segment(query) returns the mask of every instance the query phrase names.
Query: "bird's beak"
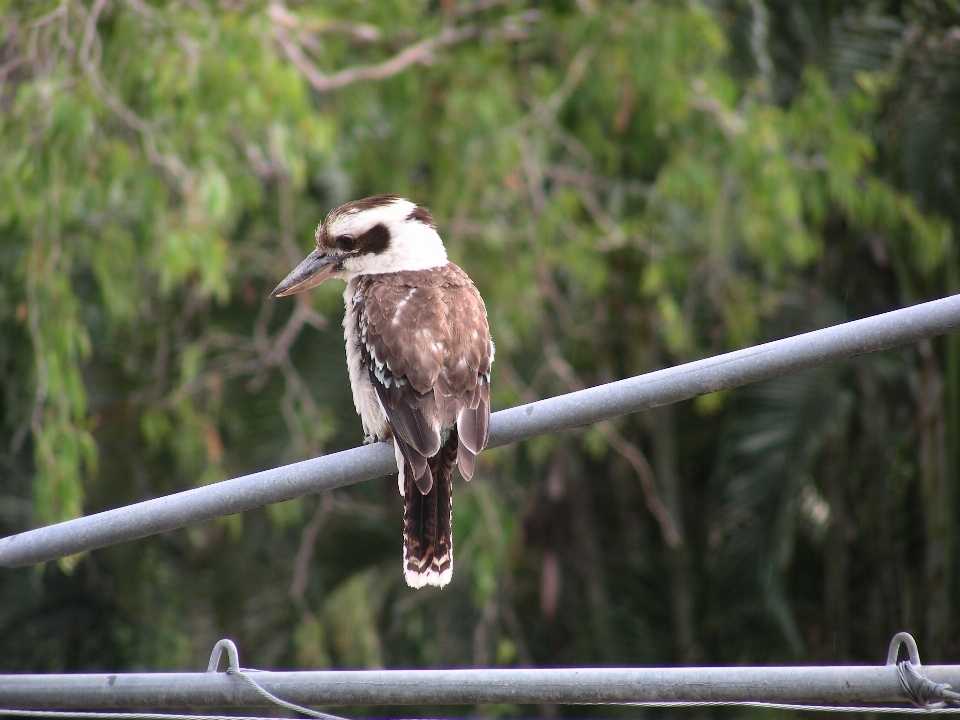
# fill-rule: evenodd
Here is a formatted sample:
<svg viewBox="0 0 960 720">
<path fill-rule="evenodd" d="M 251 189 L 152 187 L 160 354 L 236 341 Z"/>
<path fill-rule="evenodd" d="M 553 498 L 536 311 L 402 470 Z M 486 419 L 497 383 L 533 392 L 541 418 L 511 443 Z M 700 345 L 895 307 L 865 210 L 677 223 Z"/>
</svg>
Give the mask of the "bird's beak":
<svg viewBox="0 0 960 720">
<path fill-rule="evenodd" d="M 314 251 L 303 260 L 271 293 L 270 297 L 282 297 L 295 294 L 317 286 L 330 277 L 341 257 L 334 254 L 323 254 L 319 249 Z"/>
</svg>

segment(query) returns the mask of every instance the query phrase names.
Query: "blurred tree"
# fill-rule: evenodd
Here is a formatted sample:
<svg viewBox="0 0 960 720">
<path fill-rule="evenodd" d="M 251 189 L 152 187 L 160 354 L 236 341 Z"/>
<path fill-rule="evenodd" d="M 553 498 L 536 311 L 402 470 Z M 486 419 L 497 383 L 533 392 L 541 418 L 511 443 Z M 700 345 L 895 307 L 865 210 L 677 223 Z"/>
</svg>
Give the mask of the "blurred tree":
<svg viewBox="0 0 960 720">
<path fill-rule="evenodd" d="M 858 389 L 849 386 L 852 376 L 837 373 L 827 395 L 855 394 L 857 408 L 881 401 L 870 413 L 851 413 L 846 427 L 825 414 L 823 431 L 811 431 L 801 442 L 841 443 L 826 466 L 827 446 L 807 458 L 819 485 L 842 511 L 831 519 L 824 540 L 824 600 L 836 621 L 818 623 L 811 641 L 826 657 L 858 657 L 857 647 L 876 646 L 898 627 L 910 626 L 923 635 L 928 655 L 945 658 L 957 652 L 951 615 L 951 586 L 956 584 L 957 538 L 953 523 L 960 455 L 960 338 L 952 335 L 940 341 L 923 343 L 900 356 L 900 369 L 892 373 L 886 357 L 870 358 L 858 363 Z M 829 73 L 838 96 L 858 87 L 877 103 L 867 128 L 876 140 L 872 172 L 909 192 L 921 209 L 941 215 L 957 228 L 956 204 L 947 198 L 955 171 L 956 128 L 946 121 L 956 104 L 957 54 L 954 39 L 960 14 L 955 4 L 907 3 L 896 5 L 810 3 L 802 7 L 771 1 L 767 14 L 755 12 L 760 3 L 729 8 L 728 20 L 740 73 L 748 73 L 765 21 L 769 28 L 770 72 L 777 76 L 777 102 L 790 102 L 807 65 L 817 63 Z M 923 260 L 908 248 L 899 234 L 876 229 L 867 233 L 832 220 L 828 226 L 828 244 L 816 277 L 810 278 L 811 301 L 823 318 L 868 314 L 959 290 L 955 246 L 943 245 L 938 259 Z M 852 582 L 855 565 L 867 567 L 871 582 Z M 856 447 L 865 441 L 874 448 L 859 457 Z M 871 472 L 865 459 L 886 458 Z M 875 389 L 864 396 L 864 382 Z M 844 515 L 844 505 L 857 514 Z"/>
<path fill-rule="evenodd" d="M 357 444 L 362 436 L 346 383 L 336 286 L 280 303 L 265 296 L 312 242 L 312 229 L 330 207 L 352 197 L 395 191 L 431 207 L 454 260 L 471 272 L 486 299 L 499 352 L 493 387 L 497 407 L 607 381 L 955 291 L 953 174 L 950 73 L 957 20 L 952 11 L 907 3 L 887 11 L 873 4 L 716 3 L 418 2 L 295 4 L 63 0 L 0 5 L 0 448 L 3 530 L 12 532 Z M 948 339 L 600 425 L 482 455 L 477 479 L 457 495 L 457 575 L 444 592 L 411 591 L 401 584 L 399 503 L 388 482 L 375 482 L 210 523 L 0 577 L 0 664 L 11 670 L 198 667 L 218 636 L 236 637 L 251 667 L 728 662 L 878 658 L 893 630 L 923 630 L 934 657 L 951 652 L 950 589 L 959 553 L 953 552 L 960 352 Z"/>
</svg>

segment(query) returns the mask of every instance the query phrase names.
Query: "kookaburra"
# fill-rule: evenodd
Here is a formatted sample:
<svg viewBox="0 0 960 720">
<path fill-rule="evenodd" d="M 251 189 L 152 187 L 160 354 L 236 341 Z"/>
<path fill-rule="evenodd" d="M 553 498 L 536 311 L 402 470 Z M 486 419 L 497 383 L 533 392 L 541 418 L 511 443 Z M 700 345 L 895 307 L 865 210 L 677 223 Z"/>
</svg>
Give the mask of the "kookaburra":
<svg viewBox="0 0 960 720">
<path fill-rule="evenodd" d="M 403 571 L 408 585 L 417 588 L 426 585 L 444 586 L 451 580 L 453 561 L 452 524 L 452 471 L 456 463 L 466 481 L 474 474 L 475 456 L 487 445 L 490 409 L 489 382 L 494 353 L 484 302 L 469 276 L 449 260 L 429 210 L 395 195 L 378 195 L 346 204 L 331 211 L 316 232 L 317 248 L 280 283 L 270 296 L 280 297 L 302 292 L 332 277 L 346 280 L 344 321 L 347 363 L 354 401 L 367 441 L 393 440 L 397 464 L 399 490 L 404 499 Z"/>
</svg>

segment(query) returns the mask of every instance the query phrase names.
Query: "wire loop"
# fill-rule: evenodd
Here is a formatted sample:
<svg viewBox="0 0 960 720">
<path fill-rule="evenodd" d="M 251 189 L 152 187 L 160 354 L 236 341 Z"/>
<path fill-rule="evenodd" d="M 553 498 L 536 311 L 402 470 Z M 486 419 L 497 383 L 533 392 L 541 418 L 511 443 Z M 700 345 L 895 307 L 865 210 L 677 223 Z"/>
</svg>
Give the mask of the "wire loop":
<svg viewBox="0 0 960 720">
<path fill-rule="evenodd" d="M 911 702 L 918 708 L 926 710 L 942 709 L 948 707 L 948 702 L 957 703 L 960 699 L 960 693 L 954 692 L 950 684 L 934 682 L 920 671 L 921 663 L 917 644 L 912 635 L 906 632 L 899 632 L 892 638 L 888 651 L 887 666 L 896 665 L 901 687 Z M 909 660 L 897 661 L 901 645 L 906 645 Z"/>
<path fill-rule="evenodd" d="M 228 660 L 228 666 L 226 673 L 247 683 L 263 698 L 276 705 L 321 720 L 345 720 L 341 717 L 313 710 L 284 700 L 272 694 L 253 679 L 244 669 L 239 666 L 239 654 L 235 643 L 229 639 L 221 639 L 214 646 L 208 665 L 207 673 L 218 673 L 218 667 L 223 651 L 227 650 Z"/>
<path fill-rule="evenodd" d="M 916 667 L 920 667 L 921 663 L 917 643 L 911 634 L 907 632 L 898 632 L 892 639 L 889 646 L 886 664 L 889 666 L 897 664 L 899 650 L 901 645 L 906 645 L 910 663 Z"/>
<path fill-rule="evenodd" d="M 215 645 L 212 651 L 208 665 L 207 672 L 214 673 L 218 671 L 219 662 L 222 655 L 223 650 L 226 649 L 228 656 L 228 673 L 232 670 L 239 670 L 239 655 L 238 650 L 234 642 L 229 639 L 221 639 Z"/>
</svg>

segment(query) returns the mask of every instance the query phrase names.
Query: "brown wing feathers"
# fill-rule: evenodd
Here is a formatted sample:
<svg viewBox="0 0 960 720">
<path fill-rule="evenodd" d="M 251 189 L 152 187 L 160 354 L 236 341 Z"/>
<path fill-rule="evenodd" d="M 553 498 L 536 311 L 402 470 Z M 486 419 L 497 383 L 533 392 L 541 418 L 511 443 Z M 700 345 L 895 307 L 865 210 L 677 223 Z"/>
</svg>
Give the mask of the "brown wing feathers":
<svg viewBox="0 0 960 720">
<path fill-rule="evenodd" d="M 395 437 L 402 441 L 401 451 L 412 467 L 422 493 L 430 490 L 426 459 L 436 454 L 441 447 L 441 431 L 460 423 L 460 446 L 474 456 L 485 446 L 488 434 L 489 401 L 490 343 L 483 302 L 469 278 L 454 264 L 441 268 L 364 276 L 360 282 L 359 293 L 363 299 L 359 330 L 370 377 Z M 472 476 L 473 463 L 471 457 L 460 465 L 466 478 Z"/>
<path fill-rule="evenodd" d="M 433 483 L 432 474 L 427 460 L 440 449 L 440 433 L 431 431 L 423 412 L 415 406 L 422 401 L 422 397 L 411 390 L 409 384 L 387 387 L 371 372 L 371 381 L 375 388 L 394 436 L 394 442 L 398 444 L 404 458 L 413 471 L 412 478 L 414 478 L 421 493 L 429 493 Z"/>
<path fill-rule="evenodd" d="M 445 585 L 451 577 L 453 552 L 451 522 L 453 465 L 458 463 L 462 475 L 469 480 L 475 471 L 475 457 L 487 444 L 489 429 L 489 385 L 492 351 L 484 304 L 472 282 L 457 266 L 450 264 L 441 268 L 363 276 L 357 289 L 363 304 L 358 318 L 362 357 L 404 462 L 404 573 L 410 586 Z"/>
<path fill-rule="evenodd" d="M 477 393 L 478 397 L 476 407 L 466 406 L 460 413 L 458 419 L 459 440 L 458 463 L 461 473 L 466 480 L 470 480 L 473 475 L 475 464 L 475 456 L 486 446 L 489 435 L 489 383 L 485 378 L 481 378 Z"/>
</svg>

